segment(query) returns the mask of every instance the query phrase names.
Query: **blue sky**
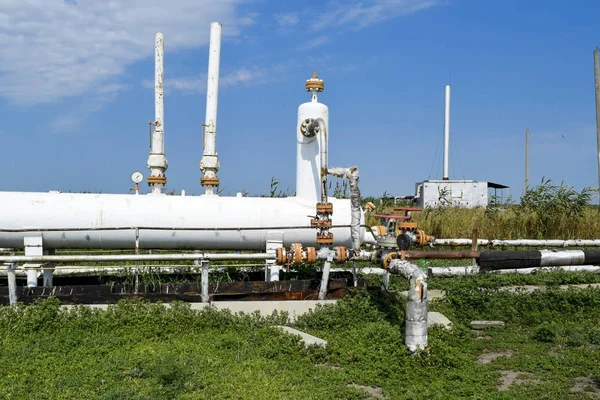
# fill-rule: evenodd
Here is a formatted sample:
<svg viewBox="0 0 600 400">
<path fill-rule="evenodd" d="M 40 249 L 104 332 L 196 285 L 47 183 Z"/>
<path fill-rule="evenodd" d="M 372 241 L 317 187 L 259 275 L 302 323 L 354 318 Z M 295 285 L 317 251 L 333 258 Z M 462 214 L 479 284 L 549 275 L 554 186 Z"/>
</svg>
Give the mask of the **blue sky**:
<svg viewBox="0 0 600 400">
<path fill-rule="evenodd" d="M 544 176 L 577 187 L 598 186 L 592 52 L 600 43 L 600 2 L 592 0 L 364 0 L 360 1 L 190 0 L 115 0 L 108 2 L 92 0 L 4 0 L 0 5 L 0 103 L 3 176 L 1 190 L 129 192 L 129 174 L 136 169 L 147 174 L 148 122 L 153 120 L 154 33 L 162 30 L 165 38 L 165 145 L 168 162 L 168 188 L 200 195 L 201 125 L 204 119 L 209 25 L 211 21 L 223 22 L 217 146 L 221 162 L 219 174 L 224 195 L 246 190 L 253 195 L 267 193 L 272 175 L 279 179 L 281 189 L 295 188 L 295 129 L 298 104 L 309 100 L 303 84 L 316 68 L 326 87 L 319 99 L 330 107 L 330 166 L 359 166 L 363 195 L 411 194 L 417 180 L 441 178 L 444 86 L 451 77 L 452 94 L 450 178 L 488 180 L 509 185 L 517 198 L 524 187 L 524 130 L 530 128 L 530 182 L 536 184 Z"/>
</svg>

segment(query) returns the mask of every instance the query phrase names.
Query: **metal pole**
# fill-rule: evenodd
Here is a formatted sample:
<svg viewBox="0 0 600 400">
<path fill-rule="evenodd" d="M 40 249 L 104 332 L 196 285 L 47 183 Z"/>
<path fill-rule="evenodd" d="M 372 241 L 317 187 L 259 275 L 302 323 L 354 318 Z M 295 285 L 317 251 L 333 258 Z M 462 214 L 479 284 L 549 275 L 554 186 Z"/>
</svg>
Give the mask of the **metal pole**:
<svg viewBox="0 0 600 400">
<path fill-rule="evenodd" d="M 17 301 L 16 276 L 15 271 L 17 267 L 17 263 L 9 263 L 7 266 L 8 288 L 9 292 L 9 305 L 15 305 Z"/>
<path fill-rule="evenodd" d="M 322 275 L 321 284 L 319 289 L 318 300 L 326 300 L 327 298 L 328 284 L 330 272 L 331 263 L 333 260 L 333 256 L 328 256 L 328 257 L 324 264 L 322 271 Z"/>
<path fill-rule="evenodd" d="M 444 155 L 443 164 L 443 180 L 449 180 L 449 155 L 450 123 L 450 85 L 445 85 L 445 109 L 444 132 Z"/>
<path fill-rule="evenodd" d="M 594 65 L 595 87 L 596 116 L 597 141 L 598 161 L 598 178 L 599 190 L 600 188 L 600 61 L 598 52 L 597 48 L 594 52 Z M 599 206 L 600 204 L 600 190 L 598 196 Z"/>
<path fill-rule="evenodd" d="M 529 155 L 528 151 L 529 147 L 529 129 L 526 129 L 525 136 L 525 192 L 527 192 L 529 185 Z"/>
<path fill-rule="evenodd" d="M 202 273 L 201 274 L 201 282 L 202 286 L 201 291 L 201 298 L 203 303 L 209 303 L 209 261 L 207 260 L 201 260 Z"/>
</svg>

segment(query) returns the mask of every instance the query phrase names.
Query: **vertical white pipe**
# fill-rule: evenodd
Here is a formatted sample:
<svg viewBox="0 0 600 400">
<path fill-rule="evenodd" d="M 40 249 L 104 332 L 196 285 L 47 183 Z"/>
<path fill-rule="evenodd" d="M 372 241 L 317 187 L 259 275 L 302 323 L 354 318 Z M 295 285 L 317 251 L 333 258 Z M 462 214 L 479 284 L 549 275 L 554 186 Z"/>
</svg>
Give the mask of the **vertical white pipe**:
<svg viewBox="0 0 600 400">
<path fill-rule="evenodd" d="M 205 194 L 214 194 L 214 187 L 218 186 L 218 179 L 216 174 L 219 168 L 219 164 L 218 155 L 216 150 L 217 115 L 219 80 L 221 33 L 222 25 L 216 22 L 211 23 L 209 54 L 207 90 L 206 113 L 204 131 L 204 150 L 202 159 L 200 163 L 200 168 L 204 175 L 200 182 L 206 189 Z"/>
<path fill-rule="evenodd" d="M 149 182 L 152 188 L 151 193 L 162 193 L 163 188 L 166 181 L 164 174 L 168 166 L 164 150 L 164 41 L 163 34 L 160 32 L 156 34 L 155 43 L 155 117 L 154 128 L 151 140 L 151 150 L 147 165 L 150 172 Z"/>
<path fill-rule="evenodd" d="M 333 260 L 333 256 L 328 256 L 327 260 L 324 263 L 322 271 L 322 277 L 318 297 L 319 300 L 326 300 L 327 298 L 328 287 L 331 264 Z"/>
<path fill-rule="evenodd" d="M 450 85 L 445 85 L 445 109 L 444 132 L 444 142 L 443 179 L 448 181 L 449 177 L 449 151 L 450 129 Z"/>
<path fill-rule="evenodd" d="M 17 294 L 16 277 L 16 273 L 15 271 L 17 267 L 17 263 L 8 263 L 7 266 L 7 275 L 9 295 L 9 305 L 15 305 L 17 301 Z"/>
<path fill-rule="evenodd" d="M 201 260 L 201 266 L 202 270 L 201 273 L 201 299 L 202 303 L 209 303 L 209 260 Z"/>
</svg>

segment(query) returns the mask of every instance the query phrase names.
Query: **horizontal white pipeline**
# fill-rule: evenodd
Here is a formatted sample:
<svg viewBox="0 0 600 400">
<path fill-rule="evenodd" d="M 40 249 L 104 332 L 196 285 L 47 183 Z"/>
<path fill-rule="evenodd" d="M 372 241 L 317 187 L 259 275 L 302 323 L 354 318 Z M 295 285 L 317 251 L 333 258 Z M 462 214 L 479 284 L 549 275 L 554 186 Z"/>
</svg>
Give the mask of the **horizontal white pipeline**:
<svg viewBox="0 0 600 400">
<path fill-rule="evenodd" d="M 33 256 L 10 256 L 0 255 L 0 263 L 36 263 L 59 262 L 92 262 L 125 261 L 159 261 L 182 260 L 265 260 L 276 259 L 275 253 L 249 253 L 245 254 L 231 253 L 195 253 L 193 254 L 161 254 L 117 255 L 55 255 Z"/>
<path fill-rule="evenodd" d="M 500 239 L 493 240 L 487 239 L 477 239 L 477 246 L 513 246 L 536 247 L 542 247 L 546 246 L 553 247 L 596 247 L 600 246 L 600 239 L 594 239 L 590 240 L 586 239 L 560 240 L 545 240 L 523 239 L 506 240 Z M 473 242 L 472 239 L 459 238 L 461 239 L 434 239 L 431 244 L 441 246 L 471 246 Z"/>
<path fill-rule="evenodd" d="M 491 271 L 494 273 L 507 274 L 511 273 L 526 274 L 541 272 L 550 272 L 559 269 L 569 272 L 587 272 L 600 273 L 600 266 L 591 266 L 576 265 L 572 266 L 565 266 L 543 267 L 516 269 L 507 269 Z M 449 277 L 471 275 L 479 274 L 479 266 L 470 266 L 442 267 L 428 267 L 428 275 L 436 277 Z"/>
</svg>

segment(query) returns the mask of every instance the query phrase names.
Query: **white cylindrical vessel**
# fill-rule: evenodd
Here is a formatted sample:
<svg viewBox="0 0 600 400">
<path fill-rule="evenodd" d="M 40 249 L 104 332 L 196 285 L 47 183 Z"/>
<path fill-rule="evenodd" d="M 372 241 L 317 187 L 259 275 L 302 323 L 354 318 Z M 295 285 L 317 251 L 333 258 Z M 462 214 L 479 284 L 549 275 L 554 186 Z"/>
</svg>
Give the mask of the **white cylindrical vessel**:
<svg viewBox="0 0 600 400">
<path fill-rule="evenodd" d="M 327 132 L 329 135 L 329 114 L 327 106 L 319 102 L 314 95 L 314 101 L 301 104 L 298 109 L 297 138 L 297 157 L 296 180 L 296 197 L 311 201 L 314 205 L 320 201 L 320 151 L 318 135 L 311 137 L 307 137 L 303 135 L 301 127 L 303 122 L 308 119 L 323 119 L 327 128 Z M 335 214 L 339 211 L 335 209 Z"/>
<path fill-rule="evenodd" d="M 268 234 L 281 233 L 285 248 L 296 242 L 306 246 L 316 246 L 316 230 L 310 227 L 310 215 L 314 215 L 315 203 L 296 198 L 266 198 L 203 196 L 143 196 L 112 194 L 80 194 L 58 193 L 0 192 L 0 247 L 24 248 L 24 237 L 42 235 L 44 249 L 78 248 L 93 249 L 133 249 L 136 244 L 136 228 L 139 228 L 139 247 L 145 249 L 200 249 L 265 250 Z M 332 217 L 335 245 L 350 247 L 352 243 L 350 226 L 351 218 L 350 201 L 331 198 L 335 211 Z M 364 238 L 364 228 L 360 234 Z"/>
</svg>

